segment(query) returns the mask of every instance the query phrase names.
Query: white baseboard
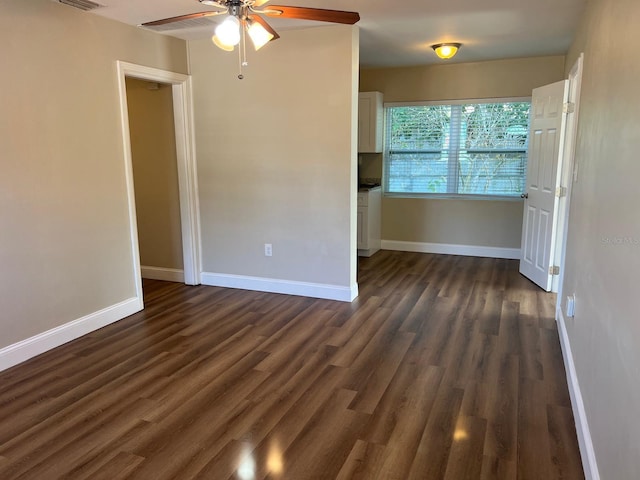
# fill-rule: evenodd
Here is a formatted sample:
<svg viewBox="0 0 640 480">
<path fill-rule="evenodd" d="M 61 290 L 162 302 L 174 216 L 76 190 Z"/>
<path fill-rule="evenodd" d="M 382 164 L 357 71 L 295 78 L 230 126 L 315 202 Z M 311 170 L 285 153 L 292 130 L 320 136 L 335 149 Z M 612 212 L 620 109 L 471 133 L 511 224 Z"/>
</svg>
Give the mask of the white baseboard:
<svg viewBox="0 0 640 480">
<path fill-rule="evenodd" d="M 140 298 L 135 297 L 90 314 L 16 343 L 0 349 L 0 372 L 38 355 L 84 335 L 135 313 L 143 309 L 143 304 Z"/>
<path fill-rule="evenodd" d="M 354 300 L 358 295 L 358 287 L 356 283 L 350 287 L 352 288 L 326 284 L 321 284 L 275 279 L 227 274 L 220 274 L 207 272 L 203 272 L 201 276 L 201 282 L 203 285 L 224 287 L 266 292 L 310 297 L 350 302 Z"/>
<path fill-rule="evenodd" d="M 584 472 L 586 480 L 600 480 L 595 453 L 582 396 L 576 371 L 564 318 L 562 310 L 559 307 L 556 311 L 556 318 L 558 326 L 559 335 L 565 367 L 577 434 Z"/>
<path fill-rule="evenodd" d="M 179 269 L 166 268 L 162 267 L 141 266 L 141 274 L 142 278 L 149 279 L 184 283 L 184 271 Z"/>
<path fill-rule="evenodd" d="M 482 257 L 513 259 L 520 259 L 520 249 L 470 245 L 450 244 L 400 241 L 388 240 L 382 240 L 382 249 L 412 252 L 442 254 Z"/>
</svg>

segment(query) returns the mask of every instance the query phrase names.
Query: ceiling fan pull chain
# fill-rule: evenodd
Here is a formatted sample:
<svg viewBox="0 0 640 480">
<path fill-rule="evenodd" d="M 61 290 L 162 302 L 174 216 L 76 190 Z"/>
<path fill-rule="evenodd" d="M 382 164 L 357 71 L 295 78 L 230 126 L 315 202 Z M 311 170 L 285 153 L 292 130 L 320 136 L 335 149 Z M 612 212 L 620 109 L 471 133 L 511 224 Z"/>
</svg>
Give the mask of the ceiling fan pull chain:
<svg viewBox="0 0 640 480">
<path fill-rule="evenodd" d="M 239 61 L 239 72 L 238 79 L 242 80 L 244 78 L 243 71 L 243 67 L 248 65 L 246 58 L 246 23 L 243 18 L 241 21 L 241 39 L 240 44 L 238 49 Z"/>
<path fill-rule="evenodd" d="M 247 25 L 246 20 L 243 20 L 242 37 L 242 66 L 247 66 L 248 64 L 246 54 L 246 29 Z"/>
<path fill-rule="evenodd" d="M 243 71 L 242 51 L 241 45 L 240 47 L 239 45 L 238 52 L 238 63 L 239 73 L 237 77 L 237 78 L 241 80 L 244 78 Z"/>
</svg>

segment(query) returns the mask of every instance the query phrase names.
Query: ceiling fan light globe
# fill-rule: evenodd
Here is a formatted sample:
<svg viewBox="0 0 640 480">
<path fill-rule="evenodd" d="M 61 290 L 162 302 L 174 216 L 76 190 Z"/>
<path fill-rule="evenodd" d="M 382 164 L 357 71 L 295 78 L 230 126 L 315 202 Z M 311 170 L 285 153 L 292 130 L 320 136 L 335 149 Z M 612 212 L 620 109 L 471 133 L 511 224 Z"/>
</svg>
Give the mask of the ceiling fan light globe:
<svg viewBox="0 0 640 480">
<path fill-rule="evenodd" d="M 227 46 L 236 46 L 240 41 L 240 21 L 234 16 L 229 16 L 220 24 L 216 28 L 214 37 L 217 37 L 220 43 Z"/>
<path fill-rule="evenodd" d="M 248 29 L 248 33 L 251 39 L 253 44 L 256 51 L 261 48 L 274 38 L 274 35 L 269 32 L 260 24 L 256 22 L 252 22 Z"/>
<path fill-rule="evenodd" d="M 213 35 L 211 38 L 212 42 L 219 48 L 225 51 L 231 51 L 235 50 L 233 45 L 229 45 L 222 43 L 220 39 L 216 36 L 218 35 Z"/>
</svg>

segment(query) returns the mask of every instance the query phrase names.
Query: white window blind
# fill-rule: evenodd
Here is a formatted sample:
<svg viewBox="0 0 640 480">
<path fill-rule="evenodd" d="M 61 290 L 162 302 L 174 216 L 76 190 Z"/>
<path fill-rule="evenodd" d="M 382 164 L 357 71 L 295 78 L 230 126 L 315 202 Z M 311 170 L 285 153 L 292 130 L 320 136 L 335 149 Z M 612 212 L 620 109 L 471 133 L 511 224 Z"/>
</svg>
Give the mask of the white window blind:
<svg viewBox="0 0 640 480">
<path fill-rule="evenodd" d="M 408 105 L 387 107 L 385 158 L 385 192 L 389 194 L 418 194 L 501 196 L 519 196 L 524 190 L 526 171 L 530 102 L 513 102 L 481 103 L 460 103 L 445 105 Z"/>
</svg>

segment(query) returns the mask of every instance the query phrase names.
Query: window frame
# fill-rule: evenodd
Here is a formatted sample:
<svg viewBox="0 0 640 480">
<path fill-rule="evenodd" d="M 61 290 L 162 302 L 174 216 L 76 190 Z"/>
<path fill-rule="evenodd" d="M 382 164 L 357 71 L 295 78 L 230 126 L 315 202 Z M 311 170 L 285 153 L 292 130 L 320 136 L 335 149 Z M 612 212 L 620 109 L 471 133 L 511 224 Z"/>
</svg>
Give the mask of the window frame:
<svg viewBox="0 0 640 480">
<path fill-rule="evenodd" d="M 478 200 L 501 201 L 512 202 L 516 201 L 521 202 L 520 196 L 453 193 L 403 192 L 388 192 L 388 170 L 389 160 L 388 135 L 390 126 L 387 125 L 388 119 L 388 108 L 396 107 L 436 106 L 441 105 L 450 106 L 470 104 L 488 104 L 511 103 L 520 103 L 527 102 L 531 104 L 532 96 L 525 96 L 523 97 L 507 97 L 472 99 L 443 100 L 427 101 L 387 102 L 383 103 L 383 114 L 385 122 L 383 141 L 382 176 L 382 184 L 383 196 L 394 198 L 450 199 L 465 200 Z M 526 154 L 528 157 L 528 143 L 531 132 L 531 110 L 530 114 L 527 137 L 527 150 Z M 456 137 L 455 141 L 456 145 L 455 150 L 459 151 L 458 144 L 460 139 Z M 525 167 L 525 186 L 526 182 L 527 171 Z M 448 165 L 451 171 L 452 166 Z"/>
</svg>

